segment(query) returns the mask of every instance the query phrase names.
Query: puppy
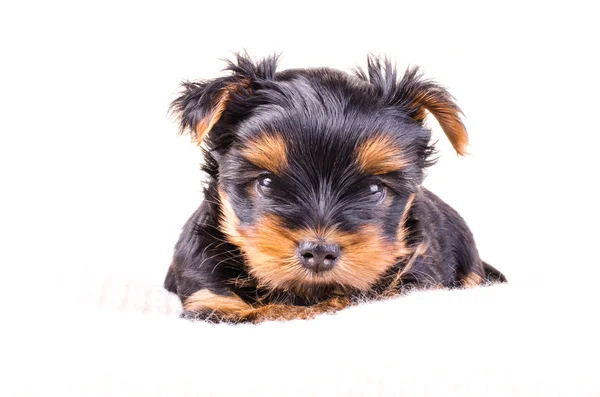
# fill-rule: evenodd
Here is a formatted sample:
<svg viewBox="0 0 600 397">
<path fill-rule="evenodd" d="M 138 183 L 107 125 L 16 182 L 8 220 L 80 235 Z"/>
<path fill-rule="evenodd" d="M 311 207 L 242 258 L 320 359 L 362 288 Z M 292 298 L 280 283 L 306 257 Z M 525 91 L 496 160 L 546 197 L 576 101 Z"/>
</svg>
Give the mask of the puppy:
<svg viewBox="0 0 600 397">
<path fill-rule="evenodd" d="M 203 169 L 207 175 L 203 202 L 183 227 L 164 286 L 179 296 L 183 304 L 185 317 L 215 322 L 257 322 L 273 319 L 311 318 L 319 313 L 335 311 L 364 300 L 388 298 L 415 288 L 452 288 L 507 281 L 501 273 L 480 259 L 471 232 L 457 212 L 422 186 L 426 168 L 434 164 L 431 131 L 423 125 L 428 112 L 436 118 L 458 154 L 464 154 L 468 141 L 460 110 L 449 93 L 434 82 L 423 79 L 417 68 L 409 68 L 400 79 L 389 60 L 369 56 L 367 71 L 359 70 L 353 75 L 329 68 L 276 71 L 277 56 L 254 62 L 244 55 L 238 55 L 236 61 L 227 63 L 228 76 L 205 81 L 184 83 L 181 95 L 172 103 L 172 110 L 179 116 L 181 132 L 188 132 L 204 152 Z"/>
</svg>

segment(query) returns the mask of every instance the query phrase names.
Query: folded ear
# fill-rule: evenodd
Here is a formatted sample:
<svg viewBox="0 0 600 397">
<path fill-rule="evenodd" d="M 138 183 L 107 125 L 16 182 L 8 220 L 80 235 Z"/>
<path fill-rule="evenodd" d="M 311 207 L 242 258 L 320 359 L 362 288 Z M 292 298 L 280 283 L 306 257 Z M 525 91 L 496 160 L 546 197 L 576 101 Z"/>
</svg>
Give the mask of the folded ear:
<svg viewBox="0 0 600 397">
<path fill-rule="evenodd" d="M 194 82 L 187 81 L 182 83 L 182 90 L 181 94 L 171 105 L 171 110 L 178 115 L 179 119 L 181 133 L 189 132 L 193 140 L 199 145 L 223 115 L 228 105 L 235 95 L 242 95 L 249 92 L 249 81 L 229 76 L 208 81 Z"/>
<path fill-rule="evenodd" d="M 465 127 L 460 117 L 462 113 L 449 92 L 444 88 L 429 80 L 424 80 L 419 73 L 418 68 L 415 67 L 406 71 L 398 87 L 398 93 L 401 98 L 402 102 L 406 104 L 410 116 L 417 121 L 421 123 L 426 119 L 427 111 L 435 117 L 456 151 L 460 155 L 466 154 L 466 148 L 468 145 L 468 135 Z"/>
<path fill-rule="evenodd" d="M 379 88 L 386 101 L 390 104 L 402 107 L 408 114 L 412 118 L 418 122 L 423 124 L 428 111 L 435 117 L 456 151 L 460 155 L 465 155 L 468 144 L 468 135 L 461 118 L 462 113 L 449 92 L 444 88 L 430 80 L 423 79 L 422 75 L 417 67 L 408 68 L 399 82 L 397 81 L 395 68 L 387 58 L 383 60 L 373 57 L 368 58 L 368 78 L 363 72 L 359 72 L 360 77 L 367 79 Z"/>
<path fill-rule="evenodd" d="M 253 95 L 253 87 L 260 86 L 261 81 L 272 78 L 275 72 L 277 61 L 277 56 L 266 58 L 256 63 L 252 62 L 248 56 L 238 54 L 235 62 L 229 61 L 225 70 L 230 72 L 230 76 L 208 80 L 194 82 L 186 81 L 182 83 L 182 90 L 179 97 L 172 102 L 171 111 L 177 115 L 179 119 L 181 133 L 189 132 L 195 142 L 200 145 L 210 132 L 223 118 L 233 106 L 234 101 L 241 105 L 235 107 L 238 113 L 246 110 L 241 103 Z"/>
</svg>

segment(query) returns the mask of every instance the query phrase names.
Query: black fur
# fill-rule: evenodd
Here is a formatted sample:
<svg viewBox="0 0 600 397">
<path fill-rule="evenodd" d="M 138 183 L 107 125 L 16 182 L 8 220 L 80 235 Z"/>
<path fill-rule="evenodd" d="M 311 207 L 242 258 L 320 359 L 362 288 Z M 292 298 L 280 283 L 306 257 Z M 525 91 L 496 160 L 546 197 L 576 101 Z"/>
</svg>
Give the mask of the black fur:
<svg viewBox="0 0 600 397">
<path fill-rule="evenodd" d="M 181 96 L 173 102 L 172 109 L 180 118 L 181 132 L 190 131 L 195 138 L 201 139 L 204 161 L 202 168 L 207 175 L 203 202 L 184 227 L 165 281 L 165 288 L 179 295 L 183 303 L 195 292 L 206 289 L 217 295 L 239 297 L 253 307 L 277 302 L 292 305 L 313 305 L 338 295 L 340 290 L 353 301 L 388 296 L 391 288 L 396 294 L 413 287 L 461 287 L 470 273 L 484 280 L 506 282 L 503 275 L 480 259 L 471 232 L 457 212 L 422 186 L 426 168 L 434 163 L 430 131 L 422 123 L 423 108 L 415 104 L 415 98 L 425 91 L 444 103 L 446 112 L 460 113 L 448 92 L 436 84 L 421 77 L 417 68 L 408 69 L 400 79 L 390 61 L 370 57 L 367 71 L 358 70 L 355 76 L 327 68 L 276 71 L 277 57 L 273 56 L 256 63 L 240 54 L 235 62 L 229 62 L 226 77 L 200 82 L 184 82 Z M 222 218 L 224 212 L 218 190 L 226 194 L 241 225 L 249 227 L 257 224 L 268 215 L 282 220 L 281 230 L 295 231 L 334 225 L 340 233 L 354 234 L 370 226 L 378 229 L 385 240 L 394 243 L 406 208 L 404 241 L 406 246 L 418 253 L 418 247 L 426 247 L 424 253 L 401 256 L 367 290 L 329 282 L 299 293 L 297 288 L 272 288 L 251 274 L 247 254 L 223 231 Z M 265 132 L 276 134 L 285 141 L 288 160 L 284 177 L 269 174 L 272 179 L 268 195 L 261 196 L 254 190 L 258 179 L 266 173 L 242 157 L 244 147 Z M 407 164 L 402 170 L 379 175 L 369 175 L 356 166 L 356 149 L 376 134 L 382 134 L 401 150 Z M 224 109 L 211 129 L 204 136 L 196 136 L 196 126 L 211 116 L 219 103 Z M 383 186 L 387 195 L 385 209 L 369 190 L 372 185 Z"/>
</svg>

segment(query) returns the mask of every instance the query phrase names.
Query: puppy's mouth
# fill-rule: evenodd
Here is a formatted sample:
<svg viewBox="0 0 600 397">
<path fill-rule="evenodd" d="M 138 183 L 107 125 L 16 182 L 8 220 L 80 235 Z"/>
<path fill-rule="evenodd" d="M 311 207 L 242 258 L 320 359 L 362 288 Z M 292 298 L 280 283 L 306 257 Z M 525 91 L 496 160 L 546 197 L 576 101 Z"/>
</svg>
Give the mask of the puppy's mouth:
<svg viewBox="0 0 600 397">
<path fill-rule="evenodd" d="M 391 242 L 383 237 L 377 227 L 365 227 L 353 233 L 343 232 L 335 228 L 316 230 L 311 229 L 291 230 L 283 226 L 285 223 L 277 217 L 268 215 L 258 224 L 246 227 L 226 222 L 221 223 L 223 230 L 228 240 L 239 247 L 244 255 L 249 274 L 256 280 L 259 286 L 267 289 L 288 291 L 301 296 L 312 296 L 331 289 L 361 291 L 367 291 L 376 280 L 387 270 L 396 263 L 398 255 Z"/>
<path fill-rule="evenodd" d="M 341 230 L 335 226 L 317 228 L 291 229 L 287 227 L 284 219 L 272 214 L 267 214 L 259 221 L 252 225 L 242 225 L 236 215 L 227 197 L 220 191 L 222 210 L 220 227 L 228 241 L 240 248 L 244 256 L 249 274 L 260 287 L 272 290 L 281 290 L 308 297 L 331 290 L 350 291 L 367 291 L 403 254 L 404 248 L 397 238 L 393 241 L 383 236 L 382 231 L 375 225 L 366 225 L 352 232 Z"/>
</svg>

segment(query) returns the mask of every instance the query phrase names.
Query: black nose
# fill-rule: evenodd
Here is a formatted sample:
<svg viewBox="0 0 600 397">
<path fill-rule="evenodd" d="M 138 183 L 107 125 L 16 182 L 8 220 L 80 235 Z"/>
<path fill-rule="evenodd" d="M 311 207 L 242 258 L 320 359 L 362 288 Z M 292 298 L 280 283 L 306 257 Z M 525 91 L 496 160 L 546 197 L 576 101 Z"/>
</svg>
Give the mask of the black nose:
<svg viewBox="0 0 600 397">
<path fill-rule="evenodd" d="M 340 254 L 340 248 L 338 244 L 324 244 L 306 241 L 299 244 L 298 253 L 299 260 L 304 267 L 315 272 L 323 272 L 333 268 Z"/>
</svg>

